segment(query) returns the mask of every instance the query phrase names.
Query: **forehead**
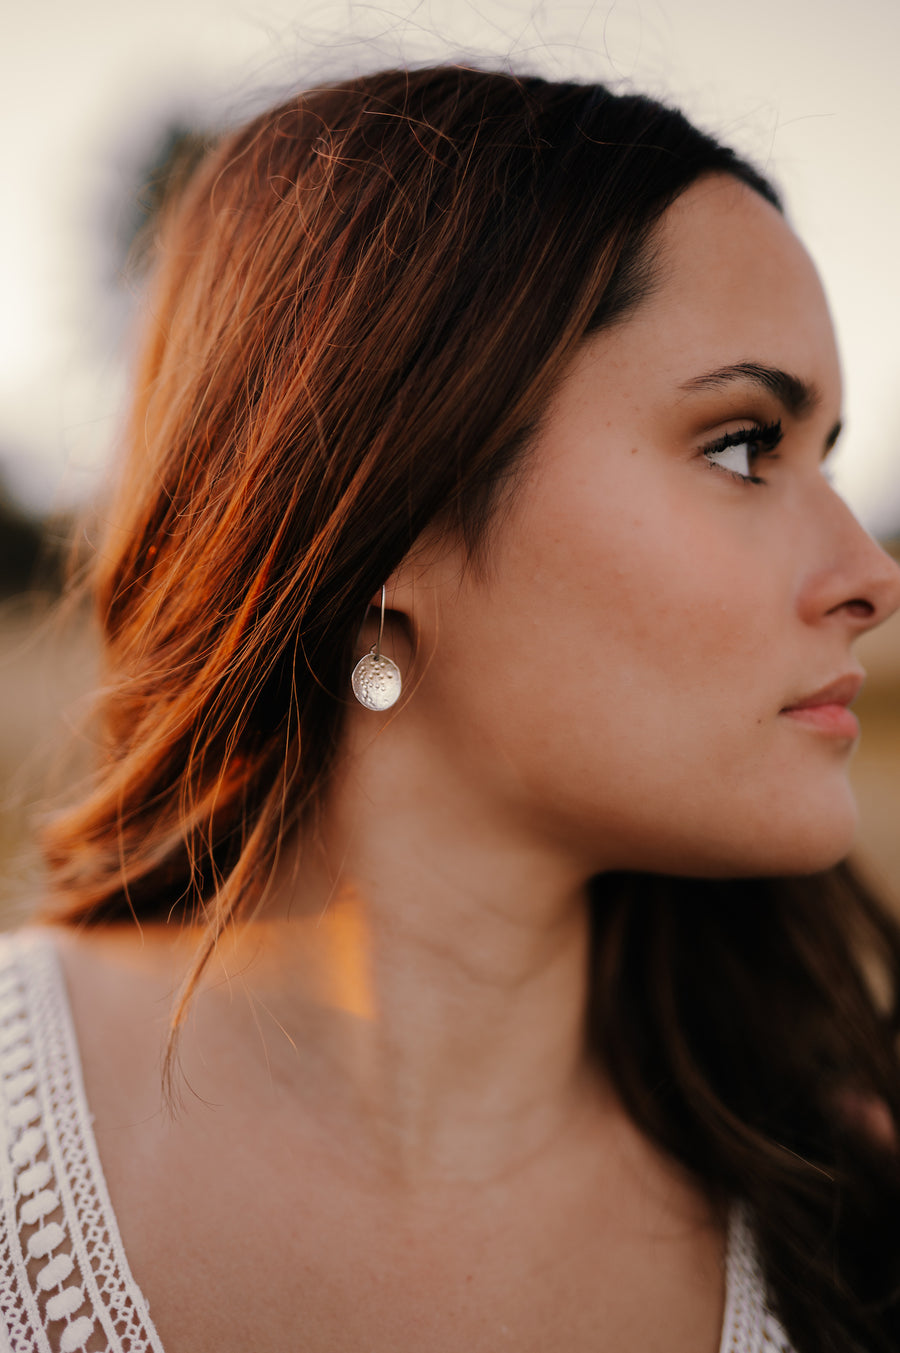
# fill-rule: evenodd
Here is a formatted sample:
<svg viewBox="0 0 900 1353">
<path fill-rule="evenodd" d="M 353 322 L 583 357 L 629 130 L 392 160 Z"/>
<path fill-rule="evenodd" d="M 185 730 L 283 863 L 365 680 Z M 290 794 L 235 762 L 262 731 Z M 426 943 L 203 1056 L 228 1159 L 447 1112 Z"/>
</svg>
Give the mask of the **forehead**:
<svg viewBox="0 0 900 1353">
<path fill-rule="evenodd" d="M 654 285 L 648 298 L 618 332 L 618 347 L 624 360 L 630 351 L 654 362 L 659 373 L 688 381 L 703 370 L 746 362 L 767 363 L 793 372 L 839 402 L 840 372 L 833 328 L 822 286 L 810 257 L 779 211 L 750 188 L 726 175 L 715 175 L 695 183 L 664 214 L 656 236 Z"/>
</svg>

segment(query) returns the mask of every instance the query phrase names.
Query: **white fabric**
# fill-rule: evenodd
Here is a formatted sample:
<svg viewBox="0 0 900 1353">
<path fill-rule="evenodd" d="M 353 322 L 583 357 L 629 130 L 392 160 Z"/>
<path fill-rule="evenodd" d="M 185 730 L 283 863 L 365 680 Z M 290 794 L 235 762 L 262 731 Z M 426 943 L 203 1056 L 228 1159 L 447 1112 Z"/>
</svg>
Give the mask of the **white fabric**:
<svg viewBox="0 0 900 1353">
<path fill-rule="evenodd" d="M 83 1087 L 79 1057 L 65 986 L 51 938 L 37 929 L 0 937 L 0 1206 L 0 1353 L 164 1353 L 144 1298 L 130 1272 L 100 1164 Z M 734 1208 L 730 1222 L 726 1263 L 726 1306 L 720 1353 L 793 1353 L 784 1333 L 767 1309 L 750 1228 L 740 1209 Z"/>
<path fill-rule="evenodd" d="M 61 971 L 50 938 L 34 931 L 0 940 L 0 1201 L 3 1213 L 0 1237 L 0 1314 L 10 1353 L 77 1353 L 105 1349 L 113 1353 L 164 1353 L 143 1297 L 130 1272 L 102 1172 L 84 1093 L 79 1058 Z"/>
<path fill-rule="evenodd" d="M 736 1206 L 732 1211 L 729 1228 L 726 1258 L 726 1304 L 720 1353 L 795 1353 L 780 1324 L 766 1306 L 764 1283 L 761 1277 L 752 1233 L 742 1209 Z"/>
</svg>

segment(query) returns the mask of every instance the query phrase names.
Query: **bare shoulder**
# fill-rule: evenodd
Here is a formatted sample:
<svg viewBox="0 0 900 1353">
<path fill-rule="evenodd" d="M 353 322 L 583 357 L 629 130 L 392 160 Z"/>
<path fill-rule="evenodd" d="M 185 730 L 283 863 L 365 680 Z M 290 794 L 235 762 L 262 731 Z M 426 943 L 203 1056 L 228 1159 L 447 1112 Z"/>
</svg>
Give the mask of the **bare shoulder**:
<svg viewBox="0 0 900 1353">
<path fill-rule="evenodd" d="M 159 1107 L 161 1062 L 174 997 L 184 970 L 184 953 L 157 932 L 132 926 L 114 926 L 81 930 L 53 927 L 48 931 L 61 965 L 77 1041 L 88 1103 L 100 1131 L 110 1116 L 126 1111 L 130 1118 L 138 1108 Z"/>
</svg>

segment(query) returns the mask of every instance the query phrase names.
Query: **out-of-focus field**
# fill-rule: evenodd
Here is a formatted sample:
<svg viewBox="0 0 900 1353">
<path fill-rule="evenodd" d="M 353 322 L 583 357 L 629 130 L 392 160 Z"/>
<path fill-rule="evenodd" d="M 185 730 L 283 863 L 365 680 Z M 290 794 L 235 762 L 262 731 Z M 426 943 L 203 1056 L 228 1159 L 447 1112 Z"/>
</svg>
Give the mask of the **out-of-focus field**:
<svg viewBox="0 0 900 1353">
<path fill-rule="evenodd" d="M 96 678 L 95 647 L 86 616 L 75 614 L 63 620 L 52 611 L 50 602 L 14 596 L 0 601 L 0 930 L 14 923 L 29 911 L 41 888 L 37 853 L 32 843 L 32 828 L 49 807 L 52 795 L 60 791 L 76 772 L 79 759 L 84 762 L 87 751 L 79 731 Z"/>
<path fill-rule="evenodd" d="M 32 601 L 14 598 L 0 602 L 0 928 L 19 920 L 40 888 L 40 872 L 35 852 L 27 848 L 31 822 L 47 809 L 51 788 L 60 789 L 59 765 L 84 716 L 95 675 L 94 648 L 87 619 L 74 616 L 62 625 Z M 857 706 L 863 725 L 863 736 L 851 769 L 861 811 L 861 826 L 857 856 L 900 915 L 900 613 L 860 643 L 857 651 L 870 676 Z M 82 757 L 89 751 L 82 741 Z"/>
<path fill-rule="evenodd" d="M 854 708 L 861 719 L 863 734 L 851 766 L 851 775 L 860 809 L 861 823 L 856 855 L 870 876 L 900 915 L 900 615 L 899 611 L 884 625 L 863 638 L 857 646 L 857 654 L 868 673 L 866 685 Z M 900 559 L 899 548 L 892 552 Z"/>
</svg>

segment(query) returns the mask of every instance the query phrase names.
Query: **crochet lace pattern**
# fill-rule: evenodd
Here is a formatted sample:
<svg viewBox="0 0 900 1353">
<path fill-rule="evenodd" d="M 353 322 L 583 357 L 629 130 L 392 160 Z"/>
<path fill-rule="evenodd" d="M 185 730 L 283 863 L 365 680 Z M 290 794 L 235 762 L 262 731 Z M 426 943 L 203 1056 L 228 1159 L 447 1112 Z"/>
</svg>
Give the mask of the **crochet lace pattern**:
<svg viewBox="0 0 900 1353">
<path fill-rule="evenodd" d="M 35 930 L 0 940 L 0 1180 L 4 1223 L 0 1239 L 0 1309 L 9 1353 L 96 1353 L 163 1353 L 144 1298 L 130 1273 L 101 1168 L 84 1093 L 79 1058 L 61 972 L 50 938 Z"/>
<path fill-rule="evenodd" d="M 0 1185 L 3 1213 L 0 1237 L 0 1353 L 164 1353 L 145 1300 L 130 1271 L 102 1171 L 85 1096 L 76 1039 L 62 973 L 51 936 L 37 929 L 0 937 Z M 735 1207 L 730 1218 L 726 1262 L 726 1307 L 720 1353 L 794 1353 L 784 1333 L 767 1307 L 750 1225 L 741 1207 Z"/>
<path fill-rule="evenodd" d="M 795 1353 L 781 1325 L 766 1305 L 764 1285 L 751 1228 L 744 1208 L 736 1205 L 732 1210 L 729 1225 L 726 1258 L 726 1305 L 720 1353 Z"/>
</svg>

